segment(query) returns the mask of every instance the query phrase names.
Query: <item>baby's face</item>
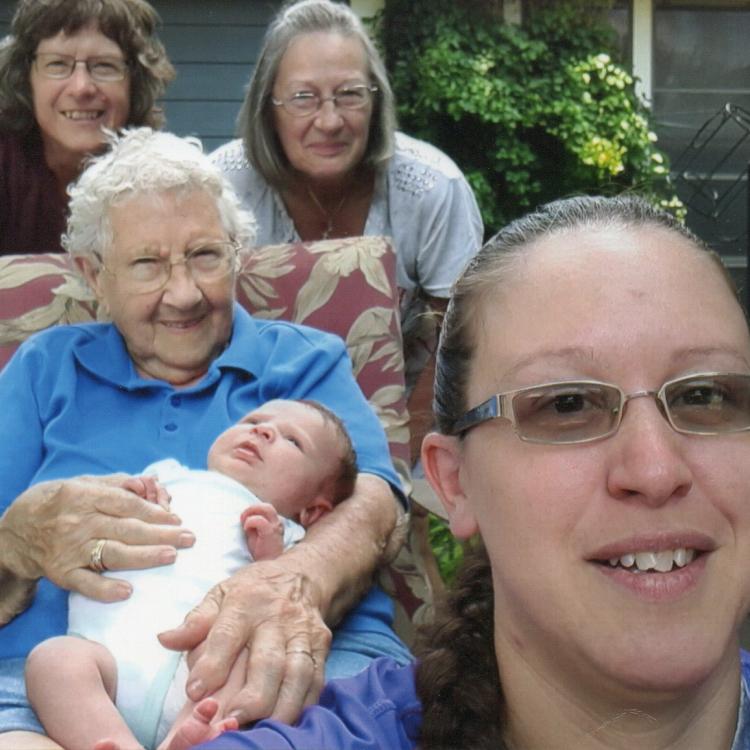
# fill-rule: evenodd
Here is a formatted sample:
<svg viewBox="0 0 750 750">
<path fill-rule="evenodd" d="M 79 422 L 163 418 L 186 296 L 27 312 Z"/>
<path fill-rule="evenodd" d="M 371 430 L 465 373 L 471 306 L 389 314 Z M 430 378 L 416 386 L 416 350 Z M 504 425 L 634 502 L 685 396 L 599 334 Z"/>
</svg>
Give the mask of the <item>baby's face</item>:
<svg viewBox="0 0 750 750">
<path fill-rule="evenodd" d="M 294 518 L 321 493 L 329 490 L 329 481 L 337 470 L 342 452 L 342 447 L 336 427 L 314 408 L 292 401 L 274 400 L 249 413 L 238 423 L 221 434 L 212 445 L 208 455 L 208 467 L 234 479 L 256 494 L 261 500 L 271 503 L 281 515 Z"/>
</svg>

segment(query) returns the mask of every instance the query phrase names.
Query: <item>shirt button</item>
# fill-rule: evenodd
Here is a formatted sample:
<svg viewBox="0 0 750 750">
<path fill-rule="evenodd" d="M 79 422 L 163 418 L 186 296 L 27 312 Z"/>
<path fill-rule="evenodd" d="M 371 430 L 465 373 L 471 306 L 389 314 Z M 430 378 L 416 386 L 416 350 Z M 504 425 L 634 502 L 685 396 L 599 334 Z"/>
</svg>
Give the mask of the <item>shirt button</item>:
<svg viewBox="0 0 750 750">
<path fill-rule="evenodd" d="M 181 396 L 175 395 L 174 394 L 171 398 L 171 404 L 176 407 L 180 407 L 182 400 Z"/>
<path fill-rule="evenodd" d="M 170 432 L 177 430 L 177 425 L 174 423 L 169 423 L 165 425 L 165 430 L 169 431 Z"/>
</svg>

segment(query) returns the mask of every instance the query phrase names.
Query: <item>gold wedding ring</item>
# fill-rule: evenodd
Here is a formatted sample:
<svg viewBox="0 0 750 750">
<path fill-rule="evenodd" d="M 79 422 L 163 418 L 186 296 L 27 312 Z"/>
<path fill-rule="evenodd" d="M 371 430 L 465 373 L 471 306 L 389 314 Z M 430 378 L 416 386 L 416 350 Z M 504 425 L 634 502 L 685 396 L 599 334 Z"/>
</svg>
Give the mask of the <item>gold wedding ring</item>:
<svg viewBox="0 0 750 750">
<path fill-rule="evenodd" d="M 92 550 L 90 558 L 89 566 L 94 572 L 101 573 L 107 569 L 103 562 L 102 557 L 103 550 L 107 540 L 105 539 L 98 539 L 96 542 Z"/>
</svg>

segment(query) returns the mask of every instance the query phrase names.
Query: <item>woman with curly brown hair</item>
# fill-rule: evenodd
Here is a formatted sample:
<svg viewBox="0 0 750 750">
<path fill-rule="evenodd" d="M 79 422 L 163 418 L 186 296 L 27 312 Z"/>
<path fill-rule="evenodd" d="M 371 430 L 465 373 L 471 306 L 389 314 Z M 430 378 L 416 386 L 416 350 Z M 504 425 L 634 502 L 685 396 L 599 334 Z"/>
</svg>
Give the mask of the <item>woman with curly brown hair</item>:
<svg viewBox="0 0 750 750">
<path fill-rule="evenodd" d="M 308 709 L 294 728 L 265 720 L 246 733 L 227 733 L 207 748 L 388 748 L 392 750 L 633 750 L 744 750 L 750 747 L 750 658 L 740 650 L 738 632 L 750 605 L 750 335 L 743 311 L 717 257 L 672 218 L 635 197 L 585 197 L 554 202 L 506 227 L 478 253 L 454 288 L 443 326 L 437 364 L 435 407 L 438 429 L 424 439 L 422 456 L 427 476 L 446 508 L 453 534 L 465 540 L 479 534 L 482 546 L 472 555 L 433 625 L 425 633 L 417 664 L 402 668 L 382 659 L 356 677 L 328 684 L 317 707 Z"/>
<path fill-rule="evenodd" d="M 126 125 L 161 126 L 164 118 L 156 103 L 175 73 L 155 32 L 159 17 L 146 0 L 20 0 L 13 18 L 10 35 L 0 43 L 0 254 L 62 252 L 60 242 L 67 206 L 66 187 L 78 176 L 86 157 L 104 148 L 103 128 L 116 130 Z"/>
</svg>

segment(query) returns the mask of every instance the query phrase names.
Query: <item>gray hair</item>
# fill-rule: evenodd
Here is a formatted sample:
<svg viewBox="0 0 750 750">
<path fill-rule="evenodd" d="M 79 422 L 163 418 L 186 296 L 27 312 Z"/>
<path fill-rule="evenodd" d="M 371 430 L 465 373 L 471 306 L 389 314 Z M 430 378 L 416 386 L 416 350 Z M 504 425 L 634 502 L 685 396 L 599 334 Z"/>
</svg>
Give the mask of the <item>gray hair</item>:
<svg viewBox="0 0 750 750">
<path fill-rule="evenodd" d="M 454 285 L 442 326 L 437 358 L 433 406 L 438 428 L 443 434 L 452 434 L 456 421 L 471 407 L 467 402 L 468 383 L 476 350 L 476 321 L 483 303 L 515 280 L 528 255 L 529 246 L 540 239 L 575 230 L 586 229 L 655 227 L 674 233 L 686 240 L 697 252 L 707 255 L 716 266 L 734 296 L 738 300 L 737 290 L 719 256 L 701 240 L 670 214 L 632 194 L 613 197 L 587 196 L 564 199 L 548 203 L 531 213 L 512 222 L 490 239 L 470 262 Z"/>
<path fill-rule="evenodd" d="M 356 14 L 345 5 L 327 0 L 304 0 L 284 6 L 271 23 L 265 35 L 263 46 L 247 89 L 246 94 L 238 119 L 238 131 L 243 140 L 246 155 L 253 166 L 268 183 L 278 188 L 288 183 L 292 176 L 290 165 L 277 136 L 272 111 L 271 94 L 281 60 L 292 41 L 298 36 L 315 32 L 334 33 L 358 39 L 363 46 L 367 60 L 371 82 L 379 88 L 374 100 L 368 143 L 363 158 L 363 165 L 377 167 L 390 158 L 393 152 L 396 120 L 394 99 L 382 58 Z"/>
<path fill-rule="evenodd" d="M 79 178 L 68 190 L 70 197 L 67 231 L 62 238 L 63 247 L 73 256 L 93 257 L 103 254 L 110 246 L 113 238 L 109 215 L 109 208 L 144 194 L 156 195 L 169 191 L 188 193 L 195 190 L 204 191 L 214 197 L 222 224 L 229 237 L 243 248 L 251 248 L 255 237 L 255 221 L 251 213 L 242 208 L 233 190 L 204 152 L 199 140 L 141 127 L 125 130 L 119 135 L 108 133 L 110 149 L 102 155 L 91 159 Z"/>
</svg>

